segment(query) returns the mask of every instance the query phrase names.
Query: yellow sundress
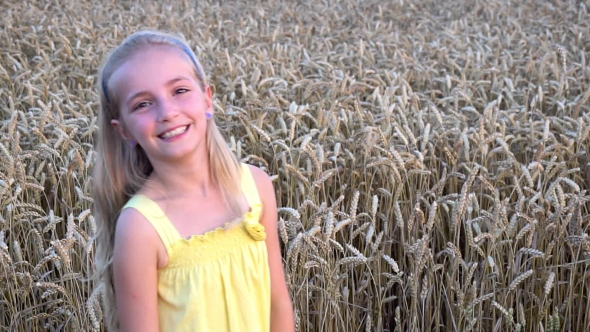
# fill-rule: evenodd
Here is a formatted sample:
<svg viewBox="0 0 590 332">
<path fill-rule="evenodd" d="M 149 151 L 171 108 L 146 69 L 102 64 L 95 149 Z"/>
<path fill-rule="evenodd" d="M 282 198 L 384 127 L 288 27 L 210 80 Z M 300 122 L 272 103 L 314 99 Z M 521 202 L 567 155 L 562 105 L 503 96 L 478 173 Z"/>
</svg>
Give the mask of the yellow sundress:
<svg viewBox="0 0 590 332">
<path fill-rule="evenodd" d="M 181 332 L 185 331 L 196 332 L 207 331 L 222 332 L 226 331 L 237 332 L 262 332 L 270 330 L 270 277 L 264 228 L 259 222 L 262 206 L 255 182 L 247 165 L 242 164 L 241 186 L 250 206 L 250 211 L 244 214 L 241 222 L 228 229 L 219 228 L 201 235 L 196 235 L 188 239 L 183 239 L 156 202 L 142 195 L 134 195 L 124 207 L 137 209 L 151 223 L 166 246 L 169 262 L 164 268 L 158 270 L 158 303 L 160 331 Z"/>
</svg>

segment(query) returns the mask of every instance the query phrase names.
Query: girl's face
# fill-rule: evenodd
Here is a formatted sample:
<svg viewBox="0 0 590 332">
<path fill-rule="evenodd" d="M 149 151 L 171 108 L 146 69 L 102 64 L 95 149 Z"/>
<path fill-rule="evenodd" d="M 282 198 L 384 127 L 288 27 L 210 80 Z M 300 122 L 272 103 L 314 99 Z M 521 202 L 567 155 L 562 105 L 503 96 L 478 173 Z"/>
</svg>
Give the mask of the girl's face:
<svg viewBox="0 0 590 332">
<path fill-rule="evenodd" d="M 142 147 L 152 162 L 177 160 L 197 152 L 206 152 L 205 137 L 207 122 L 206 113 L 213 113 L 211 91 L 208 85 L 203 92 L 194 74 L 194 67 L 186 54 L 176 48 L 165 46 L 154 46 L 141 51 L 127 61 L 112 74 L 110 81 L 111 90 L 115 92 L 119 102 L 120 118 L 112 121 L 112 125 L 117 129 L 124 139 L 132 140 Z"/>
</svg>

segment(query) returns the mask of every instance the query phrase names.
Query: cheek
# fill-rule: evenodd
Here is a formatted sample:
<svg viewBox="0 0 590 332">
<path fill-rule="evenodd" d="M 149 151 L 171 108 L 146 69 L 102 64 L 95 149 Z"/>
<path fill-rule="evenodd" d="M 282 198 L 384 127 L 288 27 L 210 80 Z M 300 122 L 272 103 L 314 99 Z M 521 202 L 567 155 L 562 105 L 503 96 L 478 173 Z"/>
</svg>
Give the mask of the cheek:
<svg viewBox="0 0 590 332">
<path fill-rule="evenodd" d="M 186 98 L 183 102 L 185 107 L 186 107 L 196 113 L 203 113 L 203 117 L 207 109 L 207 106 L 205 101 L 203 98 L 199 98 L 197 94 L 193 94 L 190 98 Z"/>
<path fill-rule="evenodd" d="M 129 120 L 130 121 L 129 132 L 132 136 L 138 139 L 143 136 L 148 136 L 154 129 L 154 120 L 147 114 L 139 114 L 130 117 Z"/>
</svg>

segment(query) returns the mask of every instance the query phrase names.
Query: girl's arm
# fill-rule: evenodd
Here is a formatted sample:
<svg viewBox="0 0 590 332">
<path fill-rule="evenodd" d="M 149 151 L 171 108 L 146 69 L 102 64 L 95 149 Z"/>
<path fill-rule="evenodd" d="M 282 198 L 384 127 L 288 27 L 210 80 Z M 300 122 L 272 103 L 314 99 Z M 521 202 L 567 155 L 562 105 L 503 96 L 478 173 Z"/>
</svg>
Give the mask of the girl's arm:
<svg viewBox="0 0 590 332">
<path fill-rule="evenodd" d="M 273 185 L 268 175 L 263 171 L 256 167 L 250 166 L 251 171 L 255 180 L 263 206 L 263 210 L 260 223 L 264 226 L 265 230 L 271 281 L 271 331 L 290 332 L 295 330 L 294 321 L 293 307 L 287 287 L 284 272 L 278 234 L 278 219 L 276 199 Z"/>
<path fill-rule="evenodd" d="M 157 263 L 159 238 L 156 232 L 143 215 L 134 209 L 129 208 L 122 211 L 117 223 L 113 259 L 114 284 L 116 297 L 117 309 L 121 332 L 158 332 L 159 326 L 157 304 Z"/>
</svg>

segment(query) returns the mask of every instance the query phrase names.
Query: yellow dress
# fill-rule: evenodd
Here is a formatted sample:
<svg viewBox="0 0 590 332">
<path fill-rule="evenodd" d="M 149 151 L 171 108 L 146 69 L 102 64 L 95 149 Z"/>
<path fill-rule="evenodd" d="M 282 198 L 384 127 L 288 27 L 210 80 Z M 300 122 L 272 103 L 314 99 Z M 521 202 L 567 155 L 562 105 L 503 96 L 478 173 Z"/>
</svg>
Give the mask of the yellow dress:
<svg viewBox="0 0 590 332">
<path fill-rule="evenodd" d="M 157 204 L 145 196 L 139 194 L 132 197 L 123 208 L 136 208 L 153 225 L 166 247 L 170 263 L 158 271 L 158 304 L 160 331 L 180 332 L 187 331 L 195 332 L 206 331 L 222 332 L 226 331 L 239 332 L 254 331 L 259 332 L 270 331 L 270 278 L 264 228 L 259 222 L 262 206 L 254 180 L 248 167 L 243 163 L 241 185 L 251 209 L 243 215 L 242 221 L 229 229 L 218 228 L 202 235 L 197 235 L 187 239 L 183 239 Z"/>
</svg>

